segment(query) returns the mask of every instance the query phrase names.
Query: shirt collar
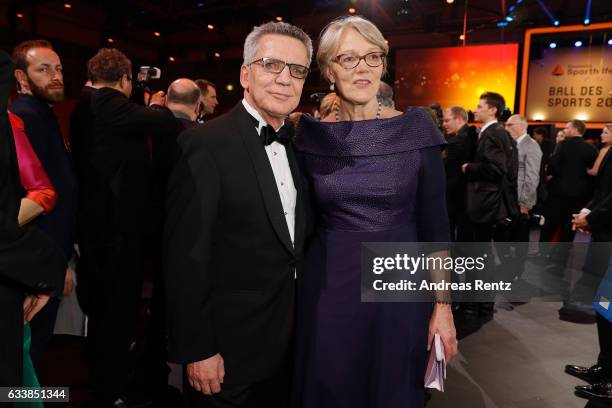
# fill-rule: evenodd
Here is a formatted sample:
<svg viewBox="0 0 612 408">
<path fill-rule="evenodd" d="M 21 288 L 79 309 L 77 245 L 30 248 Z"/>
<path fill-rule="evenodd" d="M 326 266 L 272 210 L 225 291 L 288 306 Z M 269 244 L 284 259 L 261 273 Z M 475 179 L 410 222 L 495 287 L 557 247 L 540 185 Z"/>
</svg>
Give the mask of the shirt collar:
<svg viewBox="0 0 612 408">
<path fill-rule="evenodd" d="M 251 116 L 256 119 L 258 123 L 257 130 L 258 134 L 260 134 L 262 128 L 267 125 L 266 121 L 264 120 L 257 110 L 250 105 L 247 100 L 243 98 L 242 103 L 244 107 Z"/>
<path fill-rule="evenodd" d="M 183 119 L 191 121 L 191 118 L 185 113 L 178 111 L 171 111 L 174 117 L 179 119 Z"/>
<path fill-rule="evenodd" d="M 485 124 L 481 127 L 480 133 L 484 132 L 484 130 L 495 123 L 498 123 L 497 119 L 493 119 Z"/>
</svg>

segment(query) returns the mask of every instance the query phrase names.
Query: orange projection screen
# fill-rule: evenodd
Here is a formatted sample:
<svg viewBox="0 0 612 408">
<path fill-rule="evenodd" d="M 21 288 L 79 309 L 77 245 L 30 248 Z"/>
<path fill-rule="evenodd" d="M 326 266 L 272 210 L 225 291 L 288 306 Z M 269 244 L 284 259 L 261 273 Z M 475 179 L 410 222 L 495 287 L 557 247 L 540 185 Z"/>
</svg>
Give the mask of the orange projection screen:
<svg viewBox="0 0 612 408">
<path fill-rule="evenodd" d="M 498 92 L 504 96 L 508 107 L 514 110 L 517 75 L 518 44 L 502 44 L 498 45 L 472 46 L 428 49 L 416 49 L 398 50 L 396 54 L 395 100 L 398 108 L 403 110 L 410 106 L 426 106 L 437 102 L 443 107 L 454 105 L 462 106 L 467 109 L 475 110 L 480 94 L 486 91 Z"/>
</svg>

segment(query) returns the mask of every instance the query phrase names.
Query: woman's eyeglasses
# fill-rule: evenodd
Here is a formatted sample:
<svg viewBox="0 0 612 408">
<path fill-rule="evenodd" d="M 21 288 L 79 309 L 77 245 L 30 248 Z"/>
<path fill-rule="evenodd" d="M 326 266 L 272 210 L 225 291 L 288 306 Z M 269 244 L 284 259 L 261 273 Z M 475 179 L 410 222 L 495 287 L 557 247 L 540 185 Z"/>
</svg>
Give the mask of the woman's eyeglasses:
<svg viewBox="0 0 612 408">
<path fill-rule="evenodd" d="M 385 61 L 386 56 L 384 52 L 373 52 L 360 56 L 353 54 L 343 54 L 338 56 L 333 60 L 346 69 L 352 69 L 358 66 L 361 60 L 364 60 L 367 65 L 371 67 L 377 67 L 383 64 Z"/>
</svg>

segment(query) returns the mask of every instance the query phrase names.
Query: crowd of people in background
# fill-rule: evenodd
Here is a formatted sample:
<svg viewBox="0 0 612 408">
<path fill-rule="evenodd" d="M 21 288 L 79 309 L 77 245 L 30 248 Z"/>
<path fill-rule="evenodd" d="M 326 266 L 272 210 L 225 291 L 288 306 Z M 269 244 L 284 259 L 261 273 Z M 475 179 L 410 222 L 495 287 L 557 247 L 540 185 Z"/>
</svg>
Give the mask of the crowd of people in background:
<svg viewBox="0 0 612 408">
<path fill-rule="evenodd" d="M 253 406 L 274 394 L 275 408 L 289 405 L 277 388 L 292 388 L 276 375 L 284 372 L 293 335 L 293 312 L 286 314 L 298 301 L 298 321 L 296 407 L 331 407 L 337 398 L 360 407 L 365 397 L 383 407 L 424 400 L 422 387 L 402 386 L 423 374 L 425 355 L 409 355 L 405 345 L 428 341 L 427 326 L 443 335 L 449 358 L 456 352 L 453 318 L 483 325 L 495 316 L 495 293 L 486 301 L 450 305 L 440 298 L 427 310 L 416 305 L 359 305 L 358 297 L 343 286 L 359 267 L 347 257 L 361 240 L 488 242 L 572 242 L 577 231 L 589 231 L 592 242 L 612 242 L 612 124 L 605 125 L 598 143 L 585 141 L 586 123 L 573 119 L 554 136 L 546 125 L 530 129 L 525 116 L 509 114 L 504 97 L 496 92 L 482 93 L 472 114 L 465 106 L 395 109 L 392 87 L 380 80 L 386 70 L 387 45 L 375 25 L 357 16 L 333 21 L 322 34 L 316 60 L 334 91 L 320 96 L 315 114 L 296 116 L 297 136 L 284 119 L 296 109 L 313 52 L 309 37 L 298 28 L 285 23 L 269 23 L 256 28 L 247 39 L 240 79 L 246 96 L 230 114 L 208 121 L 218 104 L 215 84 L 203 79 L 176 78 L 164 93 L 135 89 L 131 61 L 119 49 L 102 48 L 87 62 L 88 80 L 70 117 L 70 135 L 63 135 L 51 106 L 64 100 L 62 59 L 47 40 L 26 41 L 15 47 L 12 58 L 0 51 L 0 113 L 11 120 L 2 123 L 2 165 L 17 175 L 17 181 L 2 180 L 2 237 L 24 245 L 0 248 L 13 254 L 12 269 L 40 271 L 44 276 L 8 278 L 0 284 L 3 350 L 16 350 L 1 357 L 0 385 L 38 385 L 36 369 L 53 333 L 61 295 L 69 296 L 75 286 L 80 308 L 87 316 L 87 345 L 83 356 L 89 365 L 95 402 L 101 406 L 135 406 L 151 399 L 163 406 L 175 406 L 177 396 L 168 385 L 168 360 L 185 364 L 185 394 L 192 406 Z M 561 320 L 597 323 L 601 351 L 594 367 L 567 366 L 565 371 L 592 384 L 575 389 L 583 398 L 612 398 L 612 325 L 584 302 L 567 300 L 559 312 Z M 147 261 L 152 270 L 153 292 L 146 326 L 146 401 L 127 393 L 133 372 L 132 358 Z M 601 278 L 608 268 L 609 252 L 593 249 L 589 254 L 589 274 Z M 379 197 L 381 176 L 418 182 L 401 184 L 393 195 Z M 385 138 L 376 151 L 339 125 L 350 120 L 363 138 Z M 567 262 L 567 250 L 536 253 L 536 259 L 563 265 Z M 383 338 L 383 325 L 394 326 L 395 314 L 409 317 L 410 325 Z M 393 357 L 361 356 L 364 347 L 374 349 L 385 343 Z M 295 280 L 304 279 L 303 299 L 294 298 Z M 391 372 L 379 384 L 366 386 L 369 376 Z M 251 271 L 222 276 L 210 267 Z M 18 93 L 7 108 L 14 76 Z M 396 131 L 378 126 L 385 121 L 397 121 Z M 346 316 L 360 314 L 359 323 L 346 324 Z M 335 364 L 337 376 L 327 373 L 325 364 Z M 380 154 L 390 155 L 385 166 L 375 159 Z M 304 198 L 312 194 L 316 205 L 311 209 Z M 323 263 L 326 253 L 333 253 L 336 260 Z M 381 329 L 378 337 L 370 336 L 371 327 Z M 401 217 L 389 215 L 389 202 Z M 310 211 L 319 211 L 313 222 L 308 219 Z M 359 357 L 358 369 L 347 359 Z M 212 298 L 223 311 L 211 309 Z M 30 223 L 38 229 L 20 229 Z"/>
</svg>

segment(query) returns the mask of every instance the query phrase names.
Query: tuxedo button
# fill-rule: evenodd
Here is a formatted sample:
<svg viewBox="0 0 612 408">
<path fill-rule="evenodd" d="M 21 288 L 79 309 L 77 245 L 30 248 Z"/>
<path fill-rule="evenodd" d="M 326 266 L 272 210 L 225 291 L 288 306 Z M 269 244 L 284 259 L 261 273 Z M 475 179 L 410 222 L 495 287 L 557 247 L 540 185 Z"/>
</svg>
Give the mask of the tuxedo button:
<svg viewBox="0 0 612 408">
<path fill-rule="evenodd" d="M 284 186 L 284 182 L 279 183 L 282 185 L 280 186 Z"/>
<path fill-rule="evenodd" d="M 273 155 L 276 156 L 277 154 L 277 152 L 273 152 Z"/>
<path fill-rule="evenodd" d="M 288 216 L 288 212 L 284 212 L 285 217 L 287 214 Z"/>
</svg>

